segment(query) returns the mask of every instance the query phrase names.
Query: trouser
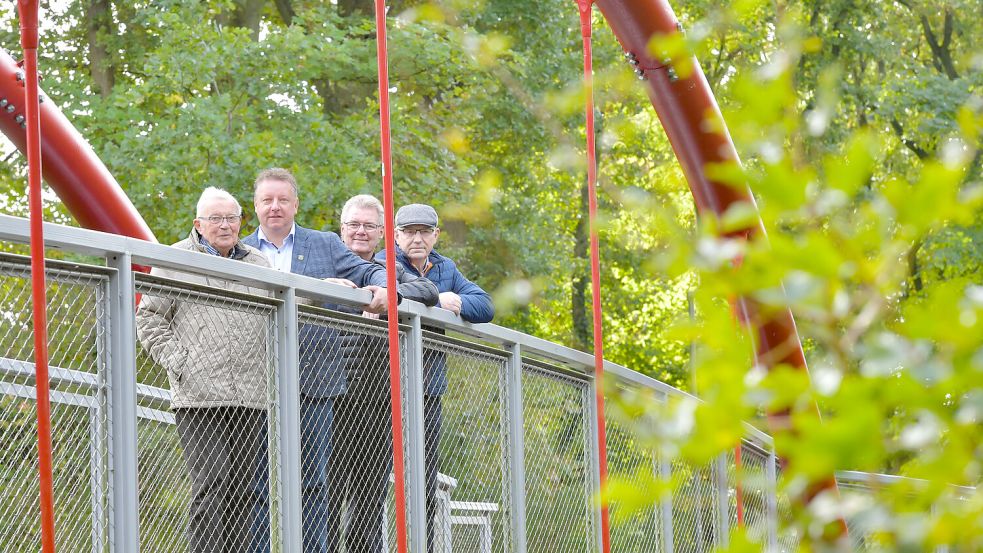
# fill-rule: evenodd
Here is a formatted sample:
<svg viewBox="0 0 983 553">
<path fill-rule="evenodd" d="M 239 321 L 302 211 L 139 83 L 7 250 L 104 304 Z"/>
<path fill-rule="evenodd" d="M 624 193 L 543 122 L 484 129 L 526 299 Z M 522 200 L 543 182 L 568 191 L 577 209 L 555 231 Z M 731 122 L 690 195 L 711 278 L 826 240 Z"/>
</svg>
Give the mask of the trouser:
<svg viewBox="0 0 983 553">
<path fill-rule="evenodd" d="M 302 530 L 303 553 L 327 553 L 328 549 L 328 527 L 330 523 L 328 493 L 328 467 L 332 450 L 333 398 L 318 398 L 302 395 L 300 404 L 301 440 Z M 251 553 L 266 553 L 270 551 L 270 517 L 267 500 L 260 502 L 253 516 Z M 269 495 L 269 471 L 264 454 L 261 464 L 254 475 L 253 486 L 264 499 Z M 262 445 L 265 453 L 267 440 L 264 427 Z"/>
<path fill-rule="evenodd" d="M 437 547 L 437 543 L 443 543 L 444 536 L 437 534 L 443 530 L 438 529 L 435 520 L 437 516 L 439 507 L 437 502 L 438 478 L 440 461 L 439 456 L 439 447 L 441 436 L 442 414 L 442 396 L 424 396 L 424 455 L 427 521 L 427 537 L 428 551 L 443 551 Z"/>
<path fill-rule="evenodd" d="M 192 492 L 187 531 L 189 553 L 237 553 L 247 551 L 250 539 L 250 523 L 253 512 L 259 502 L 265 501 L 265 496 L 256 495 L 252 484 L 261 455 L 265 457 L 265 443 L 266 410 L 239 407 L 218 407 L 214 408 L 181 408 L 175 410 L 176 425 L 186 466 L 191 479 Z"/>
<path fill-rule="evenodd" d="M 379 392 L 367 398 L 350 390 L 348 395 L 338 398 L 335 404 L 334 447 L 329 466 L 330 499 L 329 550 L 333 553 L 339 549 L 343 534 L 347 552 L 378 553 L 382 551 L 383 538 L 383 513 L 393 459 L 390 402 Z"/>
</svg>

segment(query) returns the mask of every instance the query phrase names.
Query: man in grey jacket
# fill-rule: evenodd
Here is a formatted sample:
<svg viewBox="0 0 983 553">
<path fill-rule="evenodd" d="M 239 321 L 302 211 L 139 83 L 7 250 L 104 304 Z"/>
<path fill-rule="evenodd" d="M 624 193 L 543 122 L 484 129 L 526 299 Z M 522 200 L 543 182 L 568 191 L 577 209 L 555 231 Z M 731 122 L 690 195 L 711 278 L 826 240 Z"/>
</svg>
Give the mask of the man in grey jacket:
<svg viewBox="0 0 983 553">
<path fill-rule="evenodd" d="M 192 488 L 188 528 L 189 552 L 247 552 L 252 513 L 266 496 L 256 494 L 251 481 L 260 463 L 267 420 L 267 380 L 271 364 L 265 315 L 218 307 L 215 302 L 180 300 L 162 293 L 143 295 L 137 314 L 137 334 L 142 345 L 152 358 L 166 370 L 172 395 L 171 404 Z M 239 241 L 242 208 L 227 191 L 209 187 L 202 192 L 190 236 L 173 247 L 229 258 L 269 268 L 266 256 Z M 150 274 L 232 291 L 266 295 L 265 291 L 241 285 L 225 279 L 154 268 Z"/>
</svg>

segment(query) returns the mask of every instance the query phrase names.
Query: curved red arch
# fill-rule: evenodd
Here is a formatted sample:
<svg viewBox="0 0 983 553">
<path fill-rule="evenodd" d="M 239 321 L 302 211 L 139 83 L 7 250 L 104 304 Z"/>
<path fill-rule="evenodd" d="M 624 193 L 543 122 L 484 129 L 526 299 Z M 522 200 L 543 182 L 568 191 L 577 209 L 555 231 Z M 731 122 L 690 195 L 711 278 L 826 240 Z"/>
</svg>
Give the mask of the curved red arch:
<svg viewBox="0 0 983 553">
<path fill-rule="evenodd" d="M 688 181 L 701 216 L 721 217 L 731 205 L 740 202 L 755 205 L 751 192 L 708 178 L 706 168 L 710 164 L 740 161 L 700 65 L 693 59 L 693 71 L 684 78 L 678 78 L 669 64 L 650 55 L 647 47 L 653 35 L 677 33 L 681 28 L 667 0 L 595 0 L 625 51 L 633 56 L 648 88 L 648 93 Z M 43 176 L 83 227 L 157 242 L 153 233 L 108 170 L 81 135 L 51 102 L 41 104 Z M 756 354 L 761 365 L 769 368 L 782 364 L 808 370 L 793 317 L 789 309 L 765 313 L 751 300 L 739 297 L 736 301 L 737 316 L 751 328 L 756 338 Z M 23 86 L 18 65 L 6 52 L 0 52 L 0 130 L 23 152 L 26 147 L 26 135 L 18 116 L 23 115 Z M 764 230 L 759 223 L 732 234 L 748 238 Z M 835 481 L 831 477 L 823 487 L 835 489 Z M 719 124 L 705 125 L 707 118 L 716 119 Z"/>
<path fill-rule="evenodd" d="M 53 103 L 42 99 L 40 108 L 42 176 L 82 226 L 86 228 L 128 236 L 156 242 L 155 236 L 110 172 L 81 135 Z M 26 130 L 21 127 L 24 111 L 24 89 L 22 72 L 18 64 L 7 52 L 0 49 L 0 129 L 22 152 L 26 152 Z"/>
</svg>

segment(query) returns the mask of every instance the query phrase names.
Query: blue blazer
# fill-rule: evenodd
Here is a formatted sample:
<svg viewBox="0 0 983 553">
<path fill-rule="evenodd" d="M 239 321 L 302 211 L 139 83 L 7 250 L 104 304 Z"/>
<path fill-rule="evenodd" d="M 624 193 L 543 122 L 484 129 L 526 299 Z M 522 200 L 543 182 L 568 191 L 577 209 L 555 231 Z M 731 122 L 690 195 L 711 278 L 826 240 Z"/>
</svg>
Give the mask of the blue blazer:
<svg viewBox="0 0 983 553">
<path fill-rule="evenodd" d="M 352 281 L 359 287 L 370 285 L 386 286 L 385 267 L 362 259 L 349 250 L 335 233 L 308 229 L 297 225 L 295 232 L 290 272 L 320 279 L 329 278 L 344 278 Z M 300 391 L 302 395 L 314 398 L 336 397 L 345 393 L 348 385 L 345 375 L 345 361 L 342 349 L 339 345 L 339 330 L 320 324 L 302 324 L 299 329 Z M 258 229 L 242 240 L 247 244 L 259 248 Z M 324 303 L 324 307 L 336 309 L 336 304 Z"/>
</svg>

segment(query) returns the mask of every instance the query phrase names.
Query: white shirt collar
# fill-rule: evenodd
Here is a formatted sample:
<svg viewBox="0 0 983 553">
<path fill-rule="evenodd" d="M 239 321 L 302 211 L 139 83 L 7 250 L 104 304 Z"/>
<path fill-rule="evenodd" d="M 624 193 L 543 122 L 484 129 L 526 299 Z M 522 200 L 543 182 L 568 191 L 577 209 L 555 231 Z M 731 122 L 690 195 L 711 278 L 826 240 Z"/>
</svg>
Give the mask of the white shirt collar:
<svg viewBox="0 0 983 553">
<path fill-rule="evenodd" d="M 276 246 L 270 241 L 267 238 L 261 227 L 259 227 L 257 235 L 258 237 L 258 241 L 261 246 L 264 242 L 275 248 Z M 296 223 L 291 225 L 291 229 L 287 236 L 284 239 L 284 246 L 288 243 L 293 241 L 296 229 Z"/>
</svg>

